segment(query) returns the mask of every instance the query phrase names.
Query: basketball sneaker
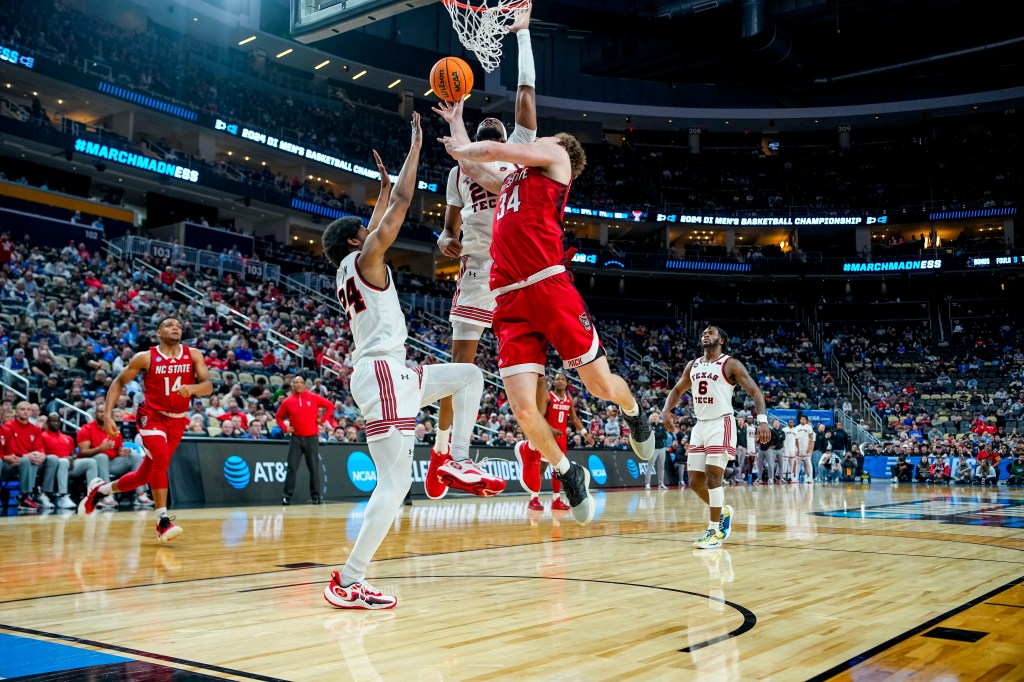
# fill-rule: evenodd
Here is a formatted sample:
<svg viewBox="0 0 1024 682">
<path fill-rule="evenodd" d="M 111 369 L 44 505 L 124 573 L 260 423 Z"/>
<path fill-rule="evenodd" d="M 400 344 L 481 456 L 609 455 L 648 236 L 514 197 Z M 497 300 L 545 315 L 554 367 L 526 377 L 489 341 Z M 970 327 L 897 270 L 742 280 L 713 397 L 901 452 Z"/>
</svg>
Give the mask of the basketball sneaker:
<svg viewBox="0 0 1024 682">
<path fill-rule="evenodd" d="M 539 498 L 532 497 L 530 500 L 527 507 L 529 510 L 540 511 L 544 511 L 544 505 L 540 502 Z"/>
<path fill-rule="evenodd" d="M 569 511 L 572 508 L 564 502 L 560 496 L 552 501 L 551 508 L 553 510 Z"/>
<path fill-rule="evenodd" d="M 39 512 L 39 506 L 28 494 L 20 494 L 17 498 L 17 506 L 19 511 L 32 512 Z"/>
<path fill-rule="evenodd" d="M 519 480 L 524 489 L 531 493 L 539 493 L 541 486 L 540 467 L 541 453 L 531 447 L 527 441 L 518 441 L 514 447 L 514 452 L 519 465 Z"/>
<path fill-rule="evenodd" d="M 429 499 L 439 499 L 444 497 L 448 490 L 448 486 L 441 481 L 439 474 L 439 468 L 452 460 L 450 453 L 440 454 L 432 449 L 430 462 L 424 483 L 425 493 Z"/>
<path fill-rule="evenodd" d="M 649 422 L 649 417 L 637 401 L 638 414 L 633 418 L 623 412 L 623 418 L 630 430 L 630 444 L 637 457 L 645 461 L 649 460 L 654 451 L 654 435 Z"/>
<path fill-rule="evenodd" d="M 98 491 L 100 487 L 104 484 L 103 480 L 97 477 L 91 480 L 87 487 L 87 494 L 80 502 L 78 508 L 78 514 L 83 515 L 92 515 L 96 510 L 97 506 L 102 498 Z"/>
<path fill-rule="evenodd" d="M 723 534 L 723 539 L 727 539 L 731 535 L 732 529 L 731 527 L 732 523 L 733 510 L 732 506 L 727 504 L 721 510 L 719 526 Z"/>
<path fill-rule="evenodd" d="M 556 474 L 562 483 L 564 493 L 568 499 L 573 517 L 581 525 L 588 525 L 593 518 L 595 511 L 595 501 L 588 489 L 591 479 L 589 470 L 576 463 L 571 462 L 569 470 L 564 474 Z"/>
<path fill-rule="evenodd" d="M 493 496 L 503 492 L 506 486 L 505 480 L 482 471 L 472 460 L 456 460 L 450 459 L 437 468 L 440 481 L 448 487 L 465 491 L 480 496 Z"/>
<path fill-rule="evenodd" d="M 162 543 L 168 543 L 182 533 L 183 529 L 173 524 L 171 517 L 161 516 L 156 527 L 158 540 Z"/>
<path fill-rule="evenodd" d="M 709 528 L 705 530 L 701 537 L 694 541 L 693 546 L 699 549 L 711 549 L 720 547 L 724 539 L 724 534 L 719 530 L 713 530 Z"/>
<path fill-rule="evenodd" d="M 136 497 L 133 504 L 139 506 L 152 507 L 156 506 L 154 502 L 149 496 L 146 492 L 140 492 Z"/>
<path fill-rule="evenodd" d="M 343 609 L 374 610 L 394 608 L 397 604 L 397 597 L 385 595 L 364 580 L 352 584 L 347 587 L 342 586 L 340 575 L 338 571 L 333 571 L 329 585 L 324 589 L 324 598 L 332 606 Z"/>
</svg>

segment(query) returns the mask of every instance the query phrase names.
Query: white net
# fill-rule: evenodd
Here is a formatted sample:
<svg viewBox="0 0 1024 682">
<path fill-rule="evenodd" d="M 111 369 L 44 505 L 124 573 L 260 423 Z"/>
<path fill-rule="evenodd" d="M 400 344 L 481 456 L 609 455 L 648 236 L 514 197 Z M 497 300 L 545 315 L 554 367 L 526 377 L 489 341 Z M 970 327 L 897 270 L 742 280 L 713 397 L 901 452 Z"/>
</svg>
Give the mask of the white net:
<svg viewBox="0 0 1024 682">
<path fill-rule="evenodd" d="M 509 28 L 523 11 L 529 8 L 530 0 L 468 0 L 464 2 L 457 0 L 443 0 L 461 42 L 467 49 L 475 53 L 485 71 L 490 73 L 500 64 L 502 52 L 502 40 Z"/>
</svg>

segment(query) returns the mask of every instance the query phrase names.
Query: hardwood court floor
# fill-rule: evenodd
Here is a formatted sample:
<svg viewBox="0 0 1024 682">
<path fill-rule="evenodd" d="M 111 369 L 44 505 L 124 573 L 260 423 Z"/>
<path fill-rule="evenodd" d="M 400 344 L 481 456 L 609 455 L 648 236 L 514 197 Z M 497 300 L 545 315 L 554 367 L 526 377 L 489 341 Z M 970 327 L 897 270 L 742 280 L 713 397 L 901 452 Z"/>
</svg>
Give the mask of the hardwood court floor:
<svg viewBox="0 0 1024 682">
<path fill-rule="evenodd" d="M 120 656 L 134 664 L 195 671 L 192 679 L 380 680 L 794 680 L 823 679 L 1024 680 L 1024 495 L 1020 490 L 876 485 L 868 486 L 786 486 L 727 489 L 727 499 L 736 509 L 734 532 L 722 551 L 696 552 L 690 542 L 705 525 L 705 510 L 690 490 L 600 492 L 600 516 L 586 529 L 549 511 L 527 513 L 525 496 L 422 501 L 403 509 L 370 572 L 375 586 L 399 596 L 399 608 L 385 612 L 339 612 L 327 606 L 320 595 L 331 570 L 342 563 L 359 527 L 364 504 L 177 510 L 184 534 L 167 547 L 155 542 L 153 513 L 118 512 L 89 517 L 0 518 L 0 661 L 16 658 L 9 644 L 27 639 Z"/>
</svg>

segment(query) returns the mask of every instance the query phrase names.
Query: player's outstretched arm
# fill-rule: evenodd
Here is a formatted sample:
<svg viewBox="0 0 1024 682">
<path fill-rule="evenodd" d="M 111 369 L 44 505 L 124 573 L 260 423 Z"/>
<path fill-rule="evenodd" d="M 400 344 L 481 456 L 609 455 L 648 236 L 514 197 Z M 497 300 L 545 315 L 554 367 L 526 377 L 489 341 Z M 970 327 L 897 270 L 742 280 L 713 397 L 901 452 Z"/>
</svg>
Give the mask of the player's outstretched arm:
<svg viewBox="0 0 1024 682">
<path fill-rule="evenodd" d="M 572 169 L 568 154 L 560 144 L 520 144 L 483 141 L 461 146 L 456 146 L 450 137 L 439 138 L 451 156 L 460 162 L 467 161 L 483 162 L 502 161 L 541 169 L 548 175 L 557 181 L 567 184 L 572 178 Z"/>
<path fill-rule="evenodd" d="M 532 10 L 531 2 L 508 29 L 516 35 L 518 55 L 518 84 L 515 111 L 515 120 L 518 130 L 514 131 L 513 136 L 515 142 L 523 141 L 532 142 L 537 130 L 536 97 L 535 87 L 536 81 L 536 72 L 529 28 Z M 521 136 L 526 136 L 525 140 L 517 139 Z"/>
<path fill-rule="evenodd" d="M 376 149 L 373 149 L 373 155 L 378 169 L 380 173 L 380 180 L 381 184 L 378 199 L 376 203 L 367 228 L 369 232 L 373 232 L 377 227 L 382 219 L 390 200 L 392 185 L 390 176 Z"/>
<path fill-rule="evenodd" d="M 124 386 L 136 378 L 140 372 L 148 370 L 150 365 L 150 354 L 147 350 L 135 354 L 127 366 L 115 377 L 107 391 L 104 409 L 104 429 L 108 436 L 115 437 L 119 431 L 118 426 L 112 418 L 112 413 L 121 395 Z"/>
<path fill-rule="evenodd" d="M 678 404 L 681 398 L 691 388 L 690 371 L 693 363 L 692 359 L 685 367 L 681 377 L 671 390 L 666 398 L 662 413 L 663 423 L 666 430 L 671 433 L 676 432 L 673 411 Z"/>
<path fill-rule="evenodd" d="M 386 269 L 384 263 L 384 255 L 397 237 L 401 227 L 404 222 L 416 188 L 417 169 L 422 141 L 422 133 L 419 114 L 414 112 L 411 119 L 411 132 L 410 149 L 391 193 L 387 208 L 376 229 L 368 235 L 363 245 L 359 259 L 360 271 L 372 282 L 384 282 L 386 278 Z"/>
<path fill-rule="evenodd" d="M 471 140 L 465 127 L 463 116 L 464 99 L 454 103 L 442 102 L 431 109 L 450 125 L 450 138 L 455 146 L 462 146 L 470 144 Z M 491 194 L 500 194 L 505 175 L 489 164 L 464 160 L 459 163 L 460 170 Z"/>
<path fill-rule="evenodd" d="M 754 412 L 758 420 L 757 437 L 759 442 L 766 443 L 771 439 L 772 434 L 767 422 L 766 403 L 763 393 L 751 377 L 742 362 L 730 357 L 726 362 L 725 375 L 729 380 L 743 388 L 754 401 Z"/>
</svg>

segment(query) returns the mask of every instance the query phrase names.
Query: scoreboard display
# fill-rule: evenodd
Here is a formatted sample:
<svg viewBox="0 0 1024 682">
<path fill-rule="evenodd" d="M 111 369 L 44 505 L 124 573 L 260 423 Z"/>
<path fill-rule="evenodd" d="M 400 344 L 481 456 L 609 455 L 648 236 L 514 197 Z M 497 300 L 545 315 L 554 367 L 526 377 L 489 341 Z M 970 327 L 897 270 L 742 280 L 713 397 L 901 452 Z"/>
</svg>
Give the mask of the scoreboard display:
<svg viewBox="0 0 1024 682">
<path fill-rule="evenodd" d="M 437 0 L 291 0 L 290 15 L 290 30 L 292 38 L 303 43 L 310 43 L 325 39 L 397 14 L 435 3 Z"/>
</svg>

